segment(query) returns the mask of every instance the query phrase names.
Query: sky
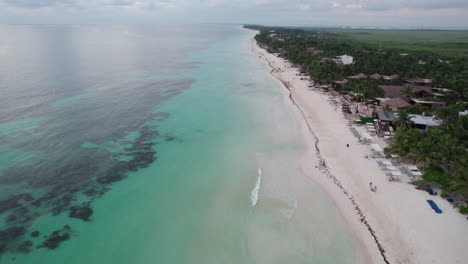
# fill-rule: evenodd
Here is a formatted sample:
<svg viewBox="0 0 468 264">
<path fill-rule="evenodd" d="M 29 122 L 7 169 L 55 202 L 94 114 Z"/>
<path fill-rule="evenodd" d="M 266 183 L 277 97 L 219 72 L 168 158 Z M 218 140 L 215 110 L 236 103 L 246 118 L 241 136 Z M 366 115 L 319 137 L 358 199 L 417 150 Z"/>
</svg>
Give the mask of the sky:
<svg viewBox="0 0 468 264">
<path fill-rule="evenodd" d="M 468 28 L 468 0 L 0 0 L 0 23 L 8 24 L 143 24 L 174 23 L 178 24 L 211 23 L 259 24 L 268 25 L 335 26 L 368 27 L 435 28 L 450 27 Z"/>
</svg>

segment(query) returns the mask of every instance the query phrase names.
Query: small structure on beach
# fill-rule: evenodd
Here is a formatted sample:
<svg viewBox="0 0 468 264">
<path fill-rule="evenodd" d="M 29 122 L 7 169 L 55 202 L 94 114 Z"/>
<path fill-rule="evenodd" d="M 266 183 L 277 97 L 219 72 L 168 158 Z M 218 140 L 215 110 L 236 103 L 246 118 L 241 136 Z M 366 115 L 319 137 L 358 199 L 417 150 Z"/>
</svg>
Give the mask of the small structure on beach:
<svg viewBox="0 0 468 264">
<path fill-rule="evenodd" d="M 334 81 L 332 87 L 336 89 L 342 89 L 347 86 L 348 80 L 346 79 L 342 79 L 344 80 L 338 80 Z"/>
<path fill-rule="evenodd" d="M 397 117 L 397 116 L 394 112 L 381 110 L 376 110 L 374 115 L 377 120 L 377 122 L 376 127 L 379 134 L 383 134 L 385 132 L 389 131 L 393 131 L 393 128 L 392 123 Z"/>
<path fill-rule="evenodd" d="M 381 110 L 376 110 L 376 116 L 378 120 L 379 121 L 389 123 L 393 122 L 397 117 L 397 116 L 394 112 Z"/>
</svg>

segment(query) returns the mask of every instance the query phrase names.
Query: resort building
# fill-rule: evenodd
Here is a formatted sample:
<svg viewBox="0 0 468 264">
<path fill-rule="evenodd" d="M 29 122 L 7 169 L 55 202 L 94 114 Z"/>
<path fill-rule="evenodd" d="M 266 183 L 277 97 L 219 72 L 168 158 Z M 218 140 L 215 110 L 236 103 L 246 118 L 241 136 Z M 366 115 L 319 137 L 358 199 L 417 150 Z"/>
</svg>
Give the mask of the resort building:
<svg viewBox="0 0 468 264">
<path fill-rule="evenodd" d="M 384 75 L 382 76 L 384 80 L 394 80 L 399 78 L 400 77 L 396 74 L 395 74 L 388 76 Z"/>
<path fill-rule="evenodd" d="M 377 110 L 374 116 L 377 120 L 377 129 L 378 133 L 382 134 L 388 131 L 394 131 L 395 127 L 394 126 L 393 121 L 398 118 L 398 113 L 394 112 L 381 110 Z M 431 127 L 438 126 L 442 125 L 442 121 L 434 116 L 427 116 L 412 114 L 410 114 L 409 117 L 412 122 L 410 126 L 414 128 L 418 128 L 423 130 L 427 130 Z"/>
<path fill-rule="evenodd" d="M 381 101 L 380 105 L 385 108 L 389 108 L 393 110 L 394 111 L 398 111 L 406 108 L 410 106 L 410 104 L 404 100 L 400 98 L 393 98 L 391 99 L 386 99 L 388 100 Z"/>
<path fill-rule="evenodd" d="M 359 74 L 353 76 L 349 76 L 348 78 L 353 79 L 363 79 L 368 77 L 363 73 L 359 73 Z"/>
<path fill-rule="evenodd" d="M 442 101 L 427 101 L 414 98 L 412 98 L 411 101 L 414 104 L 419 104 L 425 108 L 428 109 L 434 109 L 438 108 L 443 107 L 446 105 L 446 102 Z"/>
<path fill-rule="evenodd" d="M 347 65 L 352 64 L 354 59 L 352 56 L 346 55 L 340 55 L 342 56 L 337 56 L 337 57 L 342 64 Z"/>
<path fill-rule="evenodd" d="M 430 87 L 424 86 L 419 86 L 407 84 L 404 86 L 396 85 L 379 85 L 380 88 L 384 91 L 385 97 L 390 98 L 404 98 L 405 96 L 403 92 L 406 86 L 410 85 L 412 88 L 412 93 L 417 97 L 423 97 L 431 94 L 432 92 Z"/>
<path fill-rule="evenodd" d="M 372 75 L 371 74 L 370 78 L 376 80 L 381 79 L 381 75 L 377 73 L 376 73 Z"/>
<path fill-rule="evenodd" d="M 412 121 L 411 127 L 426 130 L 430 128 L 430 127 L 439 126 L 442 124 L 442 121 L 434 116 L 427 116 L 410 114 L 409 116 L 411 121 Z M 395 115 L 398 116 L 398 114 Z"/>
<path fill-rule="evenodd" d="M 432 83 L 432 79 L 422 78 L 412 78 L 405 81 L 412 84 L 422 85 L 425 85 L 431 83 Z"/>
</svg>

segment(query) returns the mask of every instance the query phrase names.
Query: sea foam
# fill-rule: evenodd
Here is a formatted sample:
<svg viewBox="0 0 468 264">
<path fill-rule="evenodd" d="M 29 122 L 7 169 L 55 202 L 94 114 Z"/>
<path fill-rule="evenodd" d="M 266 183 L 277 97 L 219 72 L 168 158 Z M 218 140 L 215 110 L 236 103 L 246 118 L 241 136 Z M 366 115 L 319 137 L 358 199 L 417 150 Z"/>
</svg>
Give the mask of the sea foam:
<svg viewBox="0 0 468 264">
<path fill-rule="evenodd" d="M 262 170 L 259 168 L 258 167 L 257 174 L 257 180 L 255 185 L 254 188 L 253 188 L 250 196 L 251 202 L 252 207 L 255 207 L 258 202 L 259 196 L 260 187 L 261 183 Z"/>
</svg>

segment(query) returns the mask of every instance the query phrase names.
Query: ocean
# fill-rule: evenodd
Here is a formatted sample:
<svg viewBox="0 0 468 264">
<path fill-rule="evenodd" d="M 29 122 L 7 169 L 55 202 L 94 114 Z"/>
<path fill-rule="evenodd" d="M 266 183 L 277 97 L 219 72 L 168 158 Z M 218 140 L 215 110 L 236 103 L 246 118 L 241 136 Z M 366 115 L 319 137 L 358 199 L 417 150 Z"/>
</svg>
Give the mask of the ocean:
<svg viewBox="0 0 468 264">
<path fill-rule="evenodd" d="M 119 26 L 85 25 L 0 25 L 0 263 L 172 263 L 237 263 L 360 263 L 362 258 L 355 241 L 331 198 L 299 168 L 298 161 L 305 151 L 301 119 L 288 99 L 285 89 L 269 75 L 269 67 L 250 50 L 250 40 L 256 33 L 231 25 L 152 26 L 148 25 Z"/>
</svg>

